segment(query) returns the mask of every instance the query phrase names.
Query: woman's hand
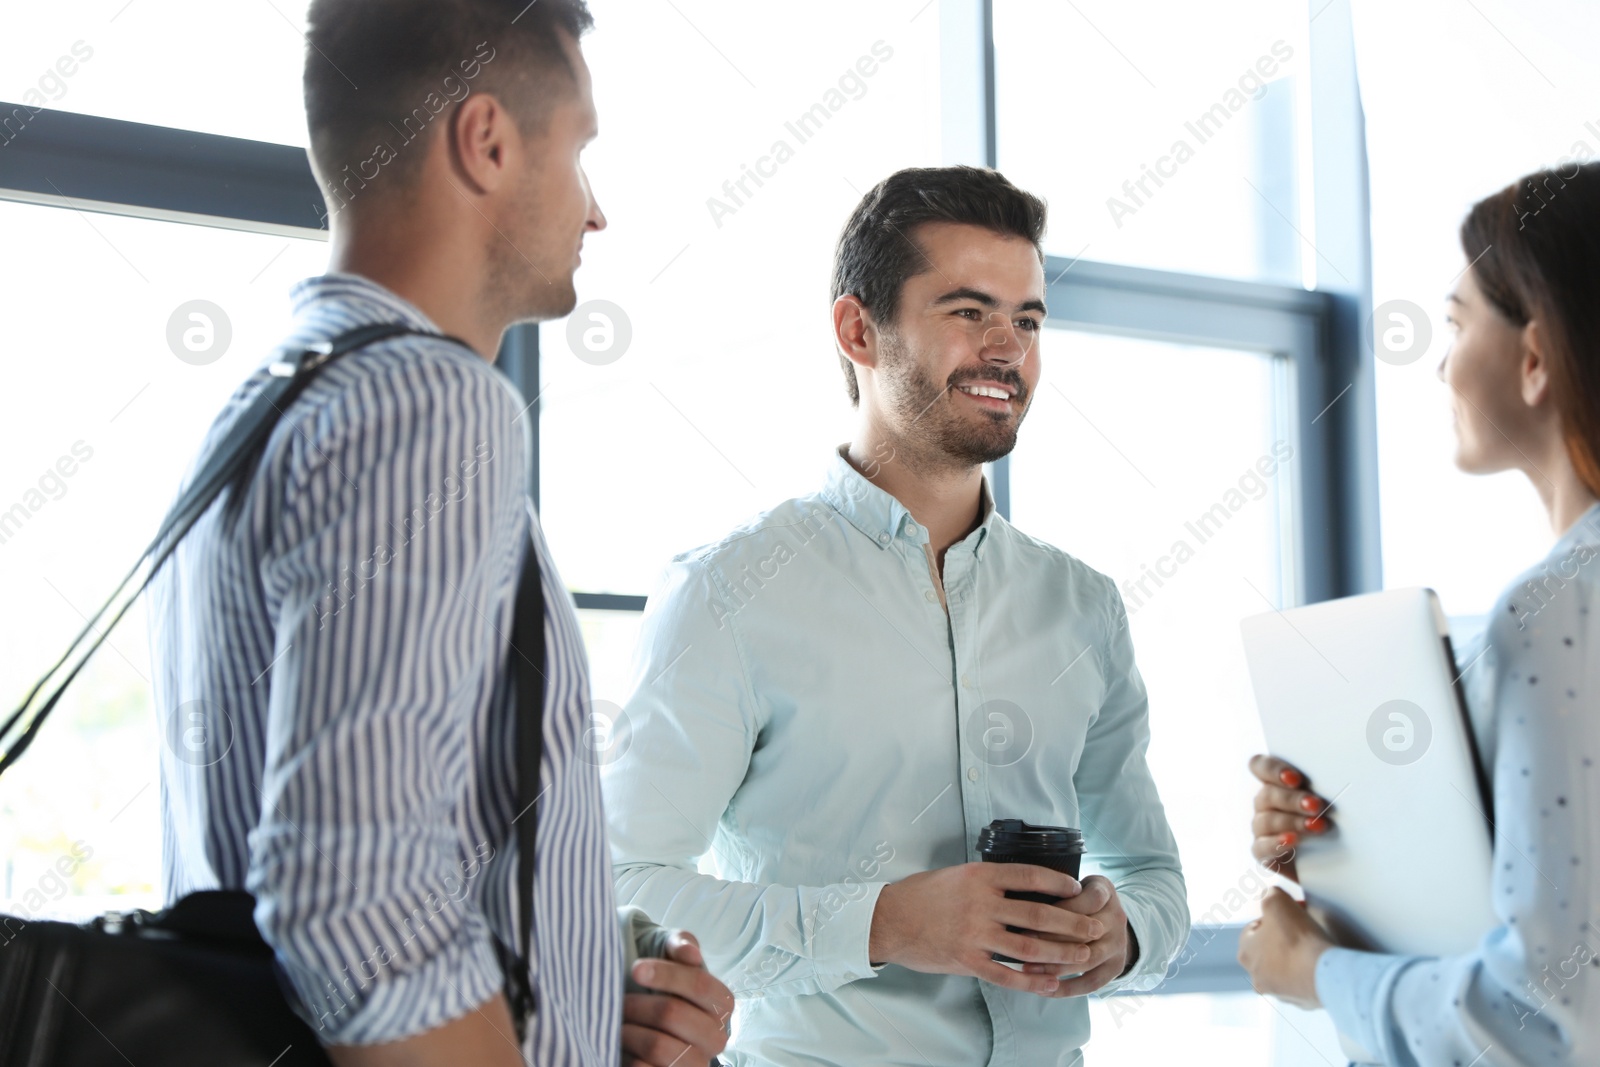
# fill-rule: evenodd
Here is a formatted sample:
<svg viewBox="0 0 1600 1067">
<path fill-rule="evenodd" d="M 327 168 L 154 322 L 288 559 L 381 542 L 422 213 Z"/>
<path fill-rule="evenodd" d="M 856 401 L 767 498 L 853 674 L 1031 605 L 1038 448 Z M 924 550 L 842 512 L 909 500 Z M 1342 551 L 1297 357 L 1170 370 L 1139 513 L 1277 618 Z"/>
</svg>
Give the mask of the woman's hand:
<svg viewBox="0 0 1600 1067">
<path fill-rule="evenodd" d="M 1252 851 L 1257 860 L 1270 870 L 1298 883 L 1294 857 L 1296 847 L 1304 835 L 1324 835 L 1333 827 L 1328 815 L 1332 804 L 1309 790 L 1309 783 L 1303 773 L 1283 760 L 1258 754 L 1249 761 L 1250 770 L 1262 784 L 1255 798 L 1252 827 L 1254 836 Z"/>
<path fill-rule="evenodd" d="M 1275 996 L 1307 1011 L 1322 1007 L 1315 987 L 1315 970 L 1322 953 L 1334 945 L 1327 934 L 1306 912 L 1303 905 L 1279 888 L 1273 888 L 1262 899 L 1262 917 L 1246 925 L 1240 936 L 1238 960 L 1250 975 L 1253 987 L 1259 993 Z"/>
</svg>

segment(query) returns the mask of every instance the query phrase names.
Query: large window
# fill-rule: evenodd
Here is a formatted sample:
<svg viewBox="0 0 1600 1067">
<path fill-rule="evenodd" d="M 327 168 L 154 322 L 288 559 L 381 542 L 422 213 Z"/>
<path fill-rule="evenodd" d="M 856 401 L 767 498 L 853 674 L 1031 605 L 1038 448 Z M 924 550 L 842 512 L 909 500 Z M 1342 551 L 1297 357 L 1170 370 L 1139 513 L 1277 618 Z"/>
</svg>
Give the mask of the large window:
<svg viewBox="0 0 1600 1067">
<path fill-rule="evenodd" d="M 1588 5 L 1485 0 L 1463 10 L 1437 2 L 1397 4 L 1357 0 L 1355 27 L 1370 150 L 1374 305 L 1401 312 L 1412 324 L 1394 336 L 1399 345 L 1375 363 L 1386 585 L 1433 585 L 1451 615 L 1481 615 L 1516 574 L 1546 555 L 1553 538 L 1534 486 L 1517 471 L 1481 478 L 1456 471 L 1447 391 L 1435 373 L 1451 339 L 1444 317 L 1446 297 L 1467 264 L 1457 236 L 1458 225 L 1473 202 L 1540 168 L 1600 159 L 1600 70 L 1588 46 L 1600 33 L 1600 12 Z M 1425 174 L 1427 194 L 1418 196 L 1418 176 Z M 1410 47 L 1426 37 L 1428 48 Z"/>
<path fill-rule="evenodd" d="M 1302 156 L 1309 148 L 1303 117 L 1310 66 L 1306 37 L 1307 5 L 1296 0 L 1231 0 L 1221 3 L 1159 5 L 1159 9 L 1107 0 L 1010 0 L 994 4 L 999 167 L 1014 180 L 1048 198 L 1051 206 L 1050 251 L 1059 256 L 1299 284 L 1312 249 L 1302 241 L 1301 208 L 1310 192 Z"/>
<path fill-rule="evenodd" d="M 32 106 L 299 146 L 307 142 L 300 88 L 305 49 L 304 22 L 308 0 L 256 0 L 246 3 L 205 3 L 194 0 L 81 0 L 71 3 L 6 5 L 4 34 L 0 34 L 0 99 Z"/>
<path fill-rule="evenodd" d="M 319 242 L 76 211 L 0 202 L 0 228 L 9 254 L 0 258 L 0 286 L 13 313 L 8 318 L 7 388 L 0 391 L 0 425 L 6 426 L 6 447 L 0 450 L 0 581 L 7 610 L 0 617 L 0 688 L 7 712 L 81 628 L 152 537 L 206 429 L 229 394 L 285 332 L 290 317 L 286 289 L 295 279 L 321 272 L 327 247 Z M 150 669 L 144 612 L 136 606 L 78 681 L 37 742 L 0 784 L 0 899 L 17 902 L 43 886 L 46 907 L 90 914 L 120 895 L 120 906 L 157 905 L 159 866 L 157 744 L 150 703 Z M 93 852 L 65 888 L 49 870 L 79 840 Z"/>
</svg>

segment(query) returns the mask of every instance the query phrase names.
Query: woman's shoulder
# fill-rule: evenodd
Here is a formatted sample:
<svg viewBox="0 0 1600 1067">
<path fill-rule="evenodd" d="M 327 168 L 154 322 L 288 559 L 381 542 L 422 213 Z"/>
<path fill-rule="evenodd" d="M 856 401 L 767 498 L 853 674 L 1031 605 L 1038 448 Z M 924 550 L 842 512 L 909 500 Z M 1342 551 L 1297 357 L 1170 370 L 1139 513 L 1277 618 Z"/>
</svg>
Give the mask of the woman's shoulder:
<svg viewBox="0 0 1600 1067">
<path fill-rule="evenodd" d="M 1486 637 L 1491 644 L 1501 648 L 1526 647 L 1535 634 L 1541 636 L 1559 629 L 1587 631 L 1588 617 L 1600 592 L 1600 503 L 1590 508 L 1555 544 L 1545 557 L 1522 572 L 1502 591 L 1492 612 Z M 1580 634 L 1568 633 L 1557 635 L 1556 640 L 1578 641 Z"/>
</svg>

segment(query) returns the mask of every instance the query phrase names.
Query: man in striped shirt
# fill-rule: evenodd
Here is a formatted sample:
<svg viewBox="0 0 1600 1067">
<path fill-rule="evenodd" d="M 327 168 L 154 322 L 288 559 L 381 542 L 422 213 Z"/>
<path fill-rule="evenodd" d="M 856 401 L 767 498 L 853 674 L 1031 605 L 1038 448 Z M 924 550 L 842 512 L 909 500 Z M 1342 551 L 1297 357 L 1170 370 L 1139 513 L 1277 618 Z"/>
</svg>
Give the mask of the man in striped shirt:
<svg viewBox="0 0 1600 1067">
<path fill-rule="evenodd" d="M 396 336 L 330 363 L 282 416 L 247 492 L 205 515 L 151 588 L 158 714 L 169 742 L 163 755 L 164 888 L 169 900 L 201 888 L 245 888 L 304 1016 L 337 1064 L 616 1064 L 704 1064 L 723 1048 L 732 995 L 707 972 L 691 935 L 674 933 L 665 959 L 642 960 L 630 975 L 653 992 L 623 996 L 623 952 L 596 768 L 582 746 L 589 680 L 575 613 L 525 498 L 530 441 L 523 400 L 490 365 L 507 325 L 567 314 L 583 235 L 605 227 L 578 158 L 597 130 L 588 72 L 576 40 L 591 22 L 582 0 L 500 3 L 493 0 L 316 0 L 310 7 L 305 88 L 313 158 L 333 218 L 330 273 L 297 286 L 291 345 L 302 346 L 368 323 L 394 323 L 446 337 Z M 516 930 L 515 698 L 506 642 L 530 527 L 544 586 L 546 661 L 543 749 L 532 930 Z M 537 1009 L 518 1048 L 494 941 L 517 945 L 531 962 Z M 266 360 L 232 397 L 208 433 L 197 468 L 267 380 Z"/>
</svg>

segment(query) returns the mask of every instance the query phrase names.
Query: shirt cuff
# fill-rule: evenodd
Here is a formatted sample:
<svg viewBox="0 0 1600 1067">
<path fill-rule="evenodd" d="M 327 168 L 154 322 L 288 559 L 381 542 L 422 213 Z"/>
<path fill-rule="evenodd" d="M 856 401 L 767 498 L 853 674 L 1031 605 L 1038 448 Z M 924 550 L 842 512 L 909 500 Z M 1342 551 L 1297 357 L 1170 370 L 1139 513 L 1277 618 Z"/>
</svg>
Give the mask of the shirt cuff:
<svg viewBox="0 0 1600 1067">
<path fill-rule="evenodd" d="M 869 957 L 871 927 L 877 903 L 882 890 L 888 883 L 865 883 L 866 895 L 854 900 L 846 898 L 843 906 L 824 916 L 819 916 L 814 936 L 814 957 L 819 973 L 833 973 L 841 983 L 874 976 L 883 968 L 881 963 L 875 966 Z M 831 893 L 843 894 L 838 886 L 824 890 L 820 906 L 827 910 Z"/>
<path fill-rule="evenodd" d="M 323 1045 L 363 1045 L 396 1041 L 442 1026 L 485 1004 L 504 988 L 499 960 L 488 935 L 462 937 L 419 966 L 399 971 L 381 946 L 371 956 L 341 970 L 336 977 L 287 963 L 280 954 L 276 962 L 296 993 L 290 1003 Z"/>
<path fill-rule="evenodd" d="M 1386 1057 L 1386 1008 L 1395 982 L 1403 969 L 1419 958 L 1384 954 L 1335 947 L 1324 950 L 1315 968 L 1315 985 L 1318 997 L 1338 1030 L 1345 1036 L 1357 1042 L 1375 1057 Z"/>
<path fill-rule="evenodd" d="M 1138 948 L 1138 957 L 1125 973 L 1117 976 L 1096 992 L 1100 996 L 1124 990 L 1145 991 L 1159 984 L 1166 976 L 1168 964 L 1161 962 L 1158 973 L 1152 973 L 1152 966 L 1160 962 L 1153 958 L 1154 946 L 1140 941 Z M 1135 894 L 1131 895 L 1119 890 L 1119 896 L 1127 921 L 1130 937 L 1130 954 L 1133 950 L 1133 930 L 1151 931 L 1152 927 L 1147 918 L 1147 904 Z"/>
<path fill-rule="evenodd" d="M 720 976 L 736 998 L 747 999 L 826 993 L 856 980 L 874 977 L 882 970 L 869 959 L 870 937 L 876 905 L 886 882 L 784 888 L 785 905 L 797 910 L 787 915 L 773 908 L 763 912 L 762 943 L 736 955 Z"/>
</svg>

